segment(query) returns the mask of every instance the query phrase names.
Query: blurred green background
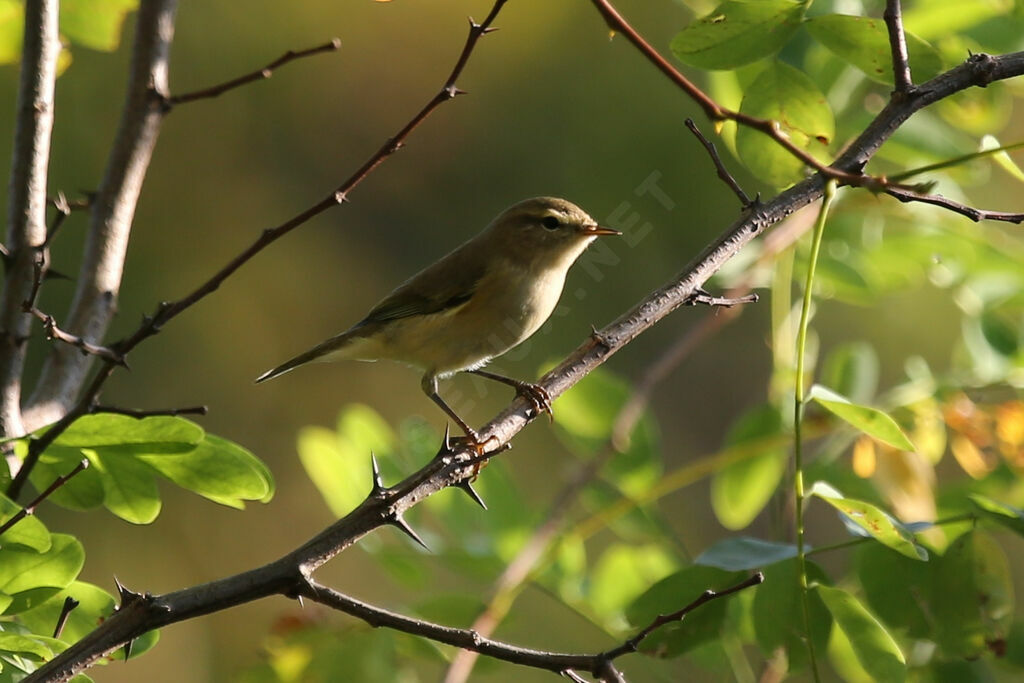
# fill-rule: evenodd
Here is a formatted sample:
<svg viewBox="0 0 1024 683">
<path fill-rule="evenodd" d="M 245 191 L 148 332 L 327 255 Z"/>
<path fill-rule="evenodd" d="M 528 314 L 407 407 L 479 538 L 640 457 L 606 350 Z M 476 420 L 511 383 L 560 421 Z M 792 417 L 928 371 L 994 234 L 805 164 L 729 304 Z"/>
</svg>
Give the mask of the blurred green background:
<svg viewBox="0 0 1024 683">
<path fill-rule="evenodd" d="M 119 372 L 109 384 L 103 401 L 142 409 L 207 403 L 203 427 L 248 447 L 272 468 L 279 488 L 273 502 L 239 513 L 166 485 L 162 516 L 149 527 L 133 527 L 102 511 L 77 515 L 49 506 L 42 511 L 51 529 L 77 534 L 88 550 L 83 578 L 113 591 L 113 575 L 133 589 L 160 593 L 224 576 L 275 558 L 307 539 L 333 519 L 296 460 L 295 433 L 308 424 L 332 426 L 343 403 L 366 402 L 394 424 L 416 413 L 441 430 L 442 416 L 419 391 L 417 372 L 392 364 L 341 364 L 304 368 L 264 386 L 251 384 L 257 374 L 353 323 L 393 286 L 471 236 L 504 207 L 529 195 L 561 195 L 579 204 L 600 221 L 634 214 L 651 228 L 636 244 L 617 240 L 572 272 L 554 326 L 492 367 L 524 379 L 577 346 L 593 325 L 602 326 L 677 272 L 736 216 L 738 205 L 683 122 L 690 115 L 710 133 L 698 109 L 619 37 L 613 40 L 590 4 L 516 0 L 502 10 L 498 32 L 483 39 L 458 85 L 471 93 L 445 105 L 414 134 L 405 147 L 350 195 L 351 203 L 320 216 L 272 246 L 206 299 L 130 355 L 131 372 Z M 184 2 L 179 9 L 171 72 L 173 94 L 204 87 L 261 66 L 283 53 L 340 37 L 342 50 L 289 65 L 268 81 L 175 109 L 166 119 L 136 216 L 117 319 L 109 340 L 129 331 L 160 301 L 184 295 L 255 238 L 329 193 L 438 90 L 463 44 L 468 14 L 481 20 L 491 2 Z M 716 449 L 733 417 L 763 400 L 770 364 L 767 305 L 753 307 L 683 364 L 655 394 L 654 411 L 660 423 L 667 469 Z M 134 17 L 128 17 L 121 49 L 110 55 L 76 47 L 73 63 L 59 80 L 50 188 L 74 196 L 97 185 L 121 105 Z M 135 662 L 90 671 L 97 681 L 223 681 L 259 658 L 264 635 L 297 605 L 273 598 L 167 628 L 157 648 Z M 870 311 L 835 303 L 823 306 L 818 323 L 824 348 L 853 338 L 873 341 L 882 355 L 882 386 L 896 380 L 906 356 L 916 352 L 941 371 L 959 334 L 959 319 L 947 293 L 927 288 Z M 540 591 L 527 591 L 498 636 L 529 646 L 592 651 L 610 644 L 602 634 Z M 571 464 L 542 419 L 528 428 L 507 456 L 511 477 L 522 486 L 524 516 L 545 507 Z M 370 602 L 397 607 L 407 595 L 382 578 L 372 559 L 349 550 L 318 572 L 322 581 Z M 726 533 L 712 517 L 704 484 L 660 501 L 681 545 L 694 554 Z M 685 307 L 609 361 L 613 372 L 634 378 L 653 356 L 711 310 Z M 619 7 L 660 50 L 692 15 L 682 3 L 621 0 Z M 482 424 L 511 398 L 499 387 L 477 397 L 478 384 L 463 378 L 442 385 L 474 399 L 465 417 Z M 74 274 L 86 218 L 76 213 L 55 245 L 54 268 Z M 9 158 L 17 69 L 1 68 L 0 153 Z M 43 292 L 42 308 L 62 315 L 73 285 L 56 281 Z M 550 674 L 506 667 L 488 674 L 496 680 L 550 680 Z M 635 190 L 653 175 L 674 206 Z M 996 182 L 984 192 L 991 208 L 1011 209 Z M 747 192 L 766 190 L 732 163 Z M 645 667 L 638 657 L 622 662 L 627 670 Z M 1020 548 L 1011 546 L 1011 563 L 1020 570 Z M 1020 139 L 1020 120 L 1003 139 Z M 486 581 L 464 590 L 482 595 Z M 388 543 L 406 543 L 385 528 Z M 43 343 L 31 355 L 38 366 Z"/>
</svg>

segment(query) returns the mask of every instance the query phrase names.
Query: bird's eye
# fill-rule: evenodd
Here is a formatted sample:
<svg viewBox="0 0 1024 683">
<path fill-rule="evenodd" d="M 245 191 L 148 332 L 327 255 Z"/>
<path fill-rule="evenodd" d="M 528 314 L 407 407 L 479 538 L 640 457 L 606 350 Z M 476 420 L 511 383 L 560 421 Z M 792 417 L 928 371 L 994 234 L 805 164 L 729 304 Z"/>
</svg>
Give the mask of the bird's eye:
<svg viewBox="0 0 1024 683">
<path fill-rule="evenodd" d="M 558 218 L 554 216 L 547 216 L 542 219 L 541 223 L 543 227 L 549 230 L 554 230 L 560 227 L 560 223 Z"/>
</svg>

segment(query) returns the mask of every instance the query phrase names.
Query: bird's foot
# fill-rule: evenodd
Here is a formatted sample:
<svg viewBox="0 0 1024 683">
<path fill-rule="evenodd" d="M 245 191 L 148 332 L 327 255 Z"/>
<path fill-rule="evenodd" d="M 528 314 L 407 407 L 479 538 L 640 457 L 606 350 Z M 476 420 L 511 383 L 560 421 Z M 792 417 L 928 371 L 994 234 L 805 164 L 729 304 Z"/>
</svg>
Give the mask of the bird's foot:
<svg viewBox="0 0 1024 683">
<path fill-rule="evenodd" d="M 487 448 L 490 443 L 499 441 L 497 436 L 492 435 L 483 440 L 474 429 L 466 428 L 464 436 L 449 437 L 450 443 L 460 446 L 469 447 L 473 449 L 477 456 L 482 456 L 487 452 Z"/>
<path fill-rule="evenodd" d="M 547 390 L 541 385 L 527 382 L 521 382 L 516 386 L 517 394 L 527 399 L 533 404 L 533 408 L 536 416 L 546 412 L 553 423 L 553 409 L 551 396 Z"/>
</svg>

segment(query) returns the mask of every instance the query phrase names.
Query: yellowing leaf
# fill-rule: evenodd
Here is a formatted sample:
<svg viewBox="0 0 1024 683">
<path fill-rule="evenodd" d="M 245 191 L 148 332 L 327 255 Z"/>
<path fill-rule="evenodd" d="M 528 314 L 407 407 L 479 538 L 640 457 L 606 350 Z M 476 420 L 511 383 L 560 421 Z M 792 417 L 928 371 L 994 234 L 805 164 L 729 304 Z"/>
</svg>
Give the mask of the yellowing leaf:
<svg viewBox="0 0 1024 683">
<path fill-rule="evenodd" d="M 854 444 L 852 456 L 852 465 L 854 473 L 858 476 L 864 478 L 871 477 L 874 473 L 876 465 L 876 455 L 874 441 L 869 437 L 865 436 L 861 436 Z"/>
<path fill-rule="evenodd" d="M 958 463 L 965 472 L 974 479 L 980 479 L 986 476 L 994 467 L 994 463 L 989 463 L 974 443 L 966 437 L 959 434 L 953 437 L 951 444 L 951 450 Z"/>
<path fill-rule="evenodd" d="M 881 509 L 867 502 L 850 498 L 846 498 L 823 482 L 817 482 L 810 490 L 810 495 L 815 495 L 831 505 L 844 515 L 848 520 L 881 543 L 912 559 L 925 561 L 929 558 L 927 551 L 916 543 L 914 536 L 906 527 Z"/>
</svg>

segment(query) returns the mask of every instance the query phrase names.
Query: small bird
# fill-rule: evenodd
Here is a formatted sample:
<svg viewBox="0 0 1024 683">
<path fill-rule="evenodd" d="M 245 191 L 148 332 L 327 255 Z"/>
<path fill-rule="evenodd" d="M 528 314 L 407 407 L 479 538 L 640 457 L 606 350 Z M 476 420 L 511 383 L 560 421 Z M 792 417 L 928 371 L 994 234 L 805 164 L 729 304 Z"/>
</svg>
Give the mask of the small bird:
<svg viewBox="0 0 1024 683">
<path fill-rule="evenodd" d="M 547 320 L 559 300 L 569 268 L 597 236 L 622 234 L 598 225 L 586 212 L 567 200 L 547 196 L 523 200 L 498 215 L 483 231 L 429 267 L 417 273 L 377 304 L 359 323 L 256 378 L 258 384 L 310 362 L 345 360 L 375 361 L 383 358 L 407 363 L 424 370 L 421 386 L 424 393 L 458 424 L 472 444 L 481 446 L 478 434 L 438 395 L 438 380 L 464 370 L 511 386 L 532 401 L 537 411 L 550 411 L 550 398 L 543 387 L 481 370 L 486 363 L 526 340 Z"/>
</svg>

